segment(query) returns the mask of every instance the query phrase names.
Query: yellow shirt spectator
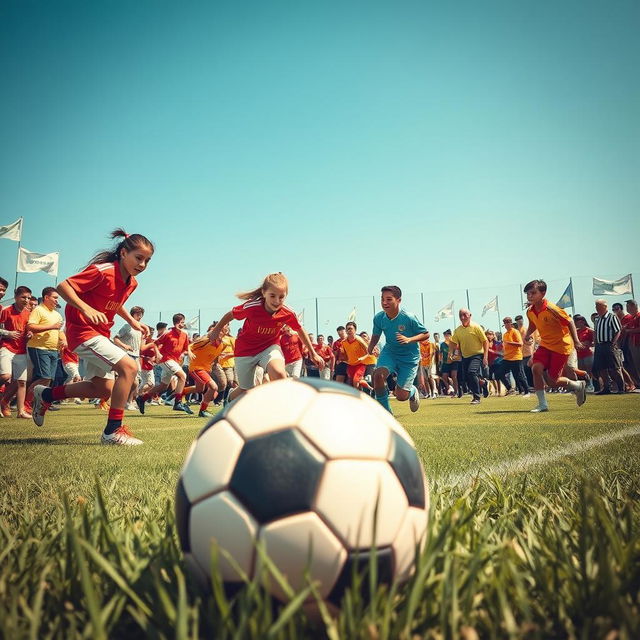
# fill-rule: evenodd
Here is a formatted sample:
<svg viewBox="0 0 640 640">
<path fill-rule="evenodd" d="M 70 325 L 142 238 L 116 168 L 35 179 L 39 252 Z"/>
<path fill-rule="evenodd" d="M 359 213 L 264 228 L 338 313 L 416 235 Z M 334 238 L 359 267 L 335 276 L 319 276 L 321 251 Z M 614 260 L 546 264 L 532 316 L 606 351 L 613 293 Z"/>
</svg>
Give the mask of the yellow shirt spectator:
<svg viewBox="0 0 640 640">
<path fill-rule="evenodd" d="M 421 366 L 426 367 L 430 367 L 432 363 L 433 359 L 433 355 L 436 351 L 436 347 L 434 343 L 433 343 L 426 340 L 419 343 L 420 348 Z"/>
<path fill-rule="evenodd" d="M 52 329 L 34 333 L 28 342 L 26 347 L 57 351 L 60 337 L 60 329 Z M 48 309 L 44 304 L 40 304 L 31 311 L 28 320 L 28 324 L 45 326 L 63 322 L 62 316 L 55 310 Z"/>
<path fill-rule="evenodd" d="M 503 354 L 504 360 L 511 361 L 523 360 L 523 354 L 522 337 L 520 331 L 515 327 L 503 333 Z M 516 342 L 520 343 L 520 347 L 506 343 L 509 342 Z"/>
<path fill-rule="evenodd" d="M 484 344 L 487 340 L 485 333 L 479 325 L 471 322 L 467 328 L 461 325 L 457 327 L 450 338 L 451 342 L 459 347 L 463 358 L 467 358 L 476 355 L 484 353 Z"/>
<path fill-rule="evenodd" d="M 234 355 L 236 338 L 232 336 L 226 336 L 222 337 L 222 343 L 224 346 L 222 353 L 219 357 L 218 362 L 222 368 L 233 368 L 235 365 L 235 360 Z"/>
</svg>

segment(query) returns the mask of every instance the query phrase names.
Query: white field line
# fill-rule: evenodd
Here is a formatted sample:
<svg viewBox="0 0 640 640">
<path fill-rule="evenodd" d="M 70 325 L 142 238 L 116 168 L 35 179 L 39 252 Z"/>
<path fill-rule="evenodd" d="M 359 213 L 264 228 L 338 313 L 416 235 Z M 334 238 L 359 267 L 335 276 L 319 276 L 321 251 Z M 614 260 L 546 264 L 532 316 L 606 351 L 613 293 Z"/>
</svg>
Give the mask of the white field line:
<svg viewBox="0 0 640 640">
<path fill-rule="evenodd" d="M 625 438 L 640 435 L 640 423 L 621 430 L 600 435 L 586 440 L 578 441 L 562 446 L 555 447 L 543 453 L 534 453 L 486 467 L 479 467 L 473 470 L 462 474 L 448 475 L 438 479 L 438 484 L 442 482 L 443 486 L 452 487 L 469 484 L 479 477 L 488 476 L 502 476 L 517 473 L 521 473 L 533 467 L 555 463 L 562 458 L 579 454 L 594 448 L 600 447 Z"/>
</svg>

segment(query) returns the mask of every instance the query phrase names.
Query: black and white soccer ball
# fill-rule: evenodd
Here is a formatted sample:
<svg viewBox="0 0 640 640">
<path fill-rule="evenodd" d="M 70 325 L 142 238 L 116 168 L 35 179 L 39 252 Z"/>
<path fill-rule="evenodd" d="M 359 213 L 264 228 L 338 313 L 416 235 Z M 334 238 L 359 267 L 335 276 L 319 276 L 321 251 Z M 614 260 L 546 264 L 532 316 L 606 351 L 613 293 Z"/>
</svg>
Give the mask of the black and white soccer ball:
<svg viewBox="0 0 640 640">
<path fill-rule="evenodd" d="M 379 582 L 403 581 L 409 578 L 417 552 L 425 542 L 429 494 L 424 472 L 410 436 L 388 412 L 368 396 L 346 385 L 312 378 L 276 381 L 257 387 L 212 419 L 197 437 L 188 454 L 179 479 L 176 495 L 176 522 L 181 546 L 190 569 L 206 582 L 210 575 L 213 541 L 219 546 L 218 567 L 226 584 L 243 582 L 239 570 L 251 579 L 260 565 L 257 543 L 263 544 L 267 555 L 297 592 L 306 585 L 309 578 L 319 583 L 320 597 L 338 606 L 354 572 L 366 569 L 374 552 Z M 272 595 L 283 601 L 287 598 L 276 580 L 268 581 Z"/>
</svg>

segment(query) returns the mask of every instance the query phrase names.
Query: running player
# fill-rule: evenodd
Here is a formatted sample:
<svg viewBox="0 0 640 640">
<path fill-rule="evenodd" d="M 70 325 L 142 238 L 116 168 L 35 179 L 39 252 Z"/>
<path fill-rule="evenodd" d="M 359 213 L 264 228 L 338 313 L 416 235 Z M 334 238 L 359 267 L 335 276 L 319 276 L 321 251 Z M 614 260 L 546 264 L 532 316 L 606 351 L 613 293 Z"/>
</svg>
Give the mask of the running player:
<svg viewBox="0 0 640 640">
<path fill-rule="evenodd" d="M 199 413 L 199 417 L 209 418 L 214 416 L 207 410 L 211 401 L 215 400 L 218 392 L 218 386 L 211 376 L 210 372 L 214 362 L 224 350 L 225 345 L 221 339 L 210 340 L 211 331 L 215 325 L 211 325 L 208 329 L 208 334 L 194 341 L 191 345 L 191 350 L 194 356 L 189 363 L 189 373 L 195 384 L 195 389 L 197 393 L 203 393 L 203 397 L 201 403 Z"/>
<path fill-rule="evenodd" d="M 229 402 L 237 398 L 255 385 L 255 372 L 257 367 L 263 368 L 271 381 L 285 378 L 286 374 L 283 354 L 279 343 L 282 326 L 288 325 L 297 332 L 309 354 L 319 367 L 324 367 L 324 361 L 315 351 L 307 333 L 299 323 L 296 313 L 284 304 L 288 291 L 288 281 L 282 273 L 275 273 L 267 276 L 260 287 L 250 291 L 239 293 L 238 298 L 245 301 L 225 314 L 209 335 L 212 342 L 218 339 L 224 326 L 233 319 L 245 321 L 236 341 L 235 358 L 238 386 L 228 396 Z"/>
<path fill-rule="evenodd" d="M 575 394 L 577 405 L 581 406 L 586 401 L 586 381 L 573 381 L 561 375 L 574 348 L 581 349 L 583 346 L 578 337 L 574 322 L 565 311 L 545 298 L 547 286 L 543 280 L 532 280 L 524 288 L 529 306 L 527 312 L 529 324 L 524 340 L 524 343 L 537 328 L 540 338 L 540 344 L 532 358 L 533 363 L 532 368 L 535 390 L 539 404 L 531 411 L 535 413 L 548 411 L 545 390 L 544 372 L 547 372 L 552 387 L 565 387 Z"/>
<path fill-rule="evenodd" d="M 119 316 L 145 335 L 148 330 L 131 316 L 123 305 L 137 286 L 136 276 L 146 269 L 154 251 L 154 245 L 142 234 L 128 234 L 121 228 L 112 231 L 111 238 L 122 238 L 113 249 L 99 252 L 82 272 L 68 278 L 57 286 L 58 293 L 66 302 L 66 334 L 69 347 L 86 362 L 86 381 L 53 387 L 38 386 L 34 388 L 33 419 L 37 426 L 43 425 L 46 412 L 51 402 L 71 397 L 102 398 L 111 396 L 111 406 L 101 440 L 102 444 L 127 445 L 139 445 L 143 442 L 132 435 L 126 425 L 122 424 L 125 403 L 132 384 L 137 374 L 137 364 L 125 351 L 109 340 L 115 315 Z M 119 376 L 114 384 L 114 372 Z"/>
<path fill-rule="evenodd" d="M 374 374 L 374 383 L 375 397 L 384 408 L 391 412 L 389 401 L 389 392 L 386 381 L 389 375 L 395 373 L 398 379 L 393 393 L 399 401 L 409 400 L 411 412 L 418 411 L 420 403 L 419 393 L 413 383 L 420 363 L 420 355 L 418 343 L 429 338 L 429 333 L 416 316 L 400 308 L 401 298 L 401 289 L 396 286 L 384 286 L 381 290 L 381 305 L 383 310 L 375 315 L 371 340 L 368 346 L 368 353 L 371 355 L 384 332 L 386 342 L 380 354 Z"/>
</svg>

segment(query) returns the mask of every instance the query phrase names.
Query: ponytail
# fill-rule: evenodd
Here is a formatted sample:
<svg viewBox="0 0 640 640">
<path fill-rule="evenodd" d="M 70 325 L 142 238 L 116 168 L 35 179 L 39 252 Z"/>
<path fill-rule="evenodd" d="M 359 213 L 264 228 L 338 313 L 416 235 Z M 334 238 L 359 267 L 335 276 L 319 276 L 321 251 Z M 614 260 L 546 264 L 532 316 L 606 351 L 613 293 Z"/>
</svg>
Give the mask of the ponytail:
<svg viewBox="0 0 640 640">
<path fill-rule="evenodd" d="M 153 252 L 155 248 L 152 242 L 147 238 L 140 234 L 127 234 L 123 228 L 118 228 L 111 232 L 109 237 L 113 239 L 122 238 L 115 247 L 109 250 L 102 250 L 93 256 L 86 266 L 102 263 L 115 262 L 120 259 L 122 250 L 130 251 L 140 246 L 144 246 Z"/>
<path fill-rule="evenodd" d="M 255 300 L 263 298 L 263 292 L 270 288 L 275 288 L 283 290 L 288 293 L 288 281 L 285 275 L 280 272 L 267 275 L 261 286 L 251 291 L 240 292 L 235 295 L 242 300 Z"/>
</svg>

